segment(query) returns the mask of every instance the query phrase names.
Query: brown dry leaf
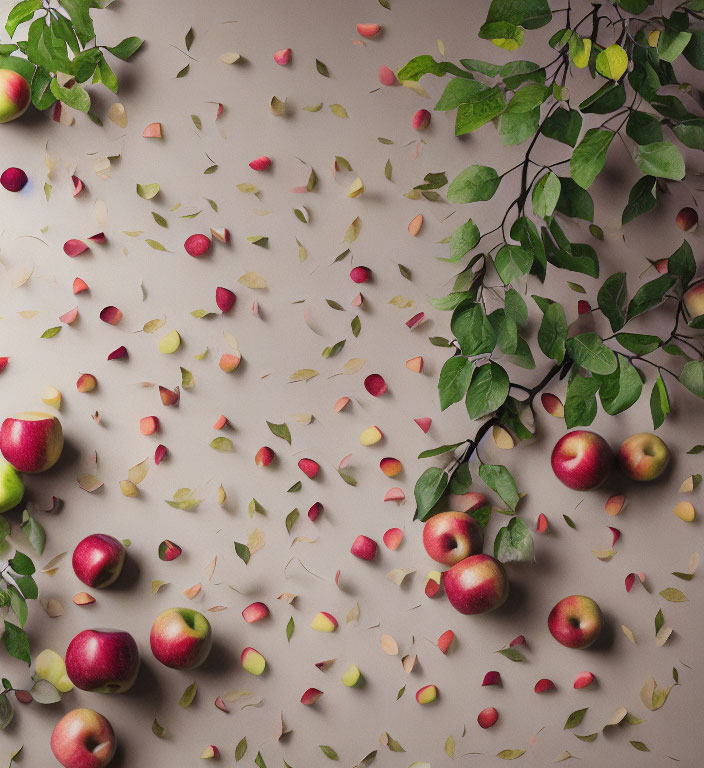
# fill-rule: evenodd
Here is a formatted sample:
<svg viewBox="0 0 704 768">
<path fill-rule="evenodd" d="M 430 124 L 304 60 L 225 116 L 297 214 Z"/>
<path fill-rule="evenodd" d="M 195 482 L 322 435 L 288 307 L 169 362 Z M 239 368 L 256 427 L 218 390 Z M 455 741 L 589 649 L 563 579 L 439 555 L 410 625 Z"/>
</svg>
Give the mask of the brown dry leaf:
<svg viewBox="0 0 704 768">
<path fill-rule="evenodd" d="M 360 613 L 360 608 L 357 602 L 353 607 L 348 613 L 346 617 L 346 623 L 350 623 L 359 619 Z"/>
<path fill-rule="evenodd" d="M 348 243 L 354 242 L 357 238 L 359 234 L 361 226 L 361 220 L 358 216 L 348 227 L 343 238 L 343 242 Z"/>
<path fill-rule="evenodd" d="M 412 655 L 407 655 L 402 658 L 402 664 L 404 671 L 408 674 L 410 674 L 415 666 L 418 657 L 414 654 Z"/>
<path fill-rule="evenodd" d="M 23 311 L 18 311 L 18 315 L 24 319 L 30 319 L 34 317 L 40 313 L 36 310 L 21 310 Z"/>
<path fill-rule="evenodd" d="M 166 318 L 156 318 L 145 323 L 142 330 L 146 333 L 151 334 L 163 327 L 166 321 Z"/>
<path fill-rule="evenodd" d="M 239 53 L 233 52 L 228 52 L 221 54 L 219 58 L 222 63 L 229 64 L 233 64 L 237 62 L 241 57 Z"/>
<path fill-rule="evenodd" d="M 350 358 L 343 366 L 340 372 L 349 375 L 353 374 L 357 372 L 365 365 L 366 361 L 360 358 Z"/>
<path fill-rule="evenodd" d="M 396 641 L 391 635 L 387 634 L 382 634 L 380 640 L 381 647 L 383 652 L 388 655 L 394 656 L 398 654 L 399 650 L 398 645 Z"/>
<path fill-rule="evenodd" d="M 52 558 L 41 568 L 41 572 L 47 574 L 51 575 L 58 570 L 58 565 L 61 560 L 66 554 L 66 551 L 57 555 Z"/>
<path fill-rule="evenodd" d="M 674 630 L 665 623 L 658 631 L 655 638 L 655 643 L 656 647 L 660 647 L 664 646 L 667 641 Z"/>
<path fill-rule="evenodd" d="M 128 469 L 128 480 L 138 486 L 145 478 L 149 470 L 149 459 L 146 459 L 141 462 Z"/>
<path fill-rule="evenodd" d="M 228 606 L 216 605 L 207 609 L 209 613 L 210 612 L 220 612 L 228 609 Z"/>
<path fill-rule="evenodd" d="M 320 539 L 317 537 L 314 539 L 302 536 L 296 536 L 292 541 L 289 548 L 292 548 L 295 544 L 300 543 L 315 543 Z"/>
<path fill-rule="evenodd" d="M 285 116 L 287 99 L 281 100 L 277 96 L 273 96 L 270 102 L 270 107 L 271 111 L 274 116 Z"/>
<path fill-rule="evenodd" d="M 80 606 L 92 604 L 96 602 L 96 600 L 93 596 L 86 592 L 79 592 L 74 595 L 73 600 L 74 604 Z"/>
<path fill-rule="evenodd" d="M 628 713 L 626 707 L 618 707 L 606 723 L 604 727 L 613 726 L 617 725 L 626 717 Z"/>
<path fill-rule="evenodd" d="M 315 377 L 319 375 L 319 372 L 313 369 L 300 369 L 290 374 L 289 379 L 289 383 L 293 383 L 303 381 L 308 381 Z"/>
<path fill-rule="evenodd" d="M 403 568 L 395 568 L 390 571 L 386 574 L 386 578 L 388 579 L 398 586 L 402 584 L 405 578 L 409 575 L 415 572 L 415 569 Z"/>
<path fill-rule="evenodd" d="M 97 490 L 103 486 L 103 482 L 98 475 L 91 474 L 86 474 L 79 477 L 77 481 L 80 487 L 87 492 L 91 493 Z"/>
<path fill-rule="evenodd" d="M 240 699 L 248 697 L 252 695 L 249 691 L 235 689 L 231 689 L 220 695 L 222 699 L 227 702 L 234 702 Z"/>
<path fill-rule="evenodd" d="M 414 300 L 402 295 L 397 295 L 392 298 L 388 303 L 396 307 L 401 308 L 408 308 L 414 305 Z"/>
<path fill-rule="evenodd" d="M 247 544 L 251 555 L 263 548 L 265 544 L 265 536 L 263 532 L 257 528 L 256 528 L 249 534 Z"/>
</svg>

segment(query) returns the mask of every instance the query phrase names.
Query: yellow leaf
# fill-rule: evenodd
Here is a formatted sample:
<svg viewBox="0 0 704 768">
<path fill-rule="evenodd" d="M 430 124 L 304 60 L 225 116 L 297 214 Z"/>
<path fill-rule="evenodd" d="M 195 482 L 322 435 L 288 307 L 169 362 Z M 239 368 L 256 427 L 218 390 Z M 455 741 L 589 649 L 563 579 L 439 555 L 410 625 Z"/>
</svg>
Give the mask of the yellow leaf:
<svg viewBox="0 0 704 768">
<path fill-rule="evenodd" d="M 361 226 L 361 220 L 358 216 L 350 225 L 347 229 L 344 236 L 343 241 L 347 243 L 351 243 L 355 241 L 358 237 Z"/>
<path fill-rule="evenodd" d="M 254 289 L 263 289 L 267 288 L 267 284 L 264 278 L 259 273 L 251 271 L 242 275 L 238 280 L 238 282 L 246 287 Z"/>
<path fill-rule="evenodd" d="M 251 555 L 263 548 L 265 543 L 265 536 L 263 532 L 258 529 L 254 529 L 249 535 L 247 545 Z"/>
<path fill-rule="evenodd" d="M 141 462 L 128 469 L 128 480 L 136 485 L 142 482 L 145 478 L 149 470 L 148 459 L 146 459 Z"/>
<path fill-rule="evenodd" d="M 596 70 L 605 77 L 614 80 L 619 80 L 626 71 L 628 67 L 628 56 L 625 50 L 619 44 L 613 44 L 602 51 L 597 55 L 596 62 Z"/>
<path fill-rule="evenodd" d="M 348 118 L 348 113 L 342 105 L 338 104 L 331 104 L 330 107 L 331 110 L 334 115 L 340 118 Z"/>
</svg>

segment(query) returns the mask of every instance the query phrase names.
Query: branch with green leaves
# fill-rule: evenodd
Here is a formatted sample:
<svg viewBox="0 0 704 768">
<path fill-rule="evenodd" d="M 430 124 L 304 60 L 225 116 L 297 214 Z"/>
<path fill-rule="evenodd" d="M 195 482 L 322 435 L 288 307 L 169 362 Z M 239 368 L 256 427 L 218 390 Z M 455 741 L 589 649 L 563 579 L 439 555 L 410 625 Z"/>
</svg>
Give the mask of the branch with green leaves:
<svg viewBox="0 0 704 768">
<path fill-rule="evenodd" d="M 478 36 L 509 52 L 521 48 L 525 32 L 554 23 L 560 27 L 550 36 L 548 64 L 517 59 L 501 65 L 464 58 L 456 64 L 418 55 L 398 72 L 399 81 L 418 81 L 422 76 L 451 77 L 434 109 L 455 112 L 455 134 L 460 137 L 493 122 L 504 146 L 527 145 L 523 161 L 503 172 L 484 165 L 470 165 L 448 184 L 447 200 L 460 205 L 491 200 L 499 188 L 515 179 L 516 195 L 496 225 L 483 233 L 470 217 L 448 238 L 450 263 L 465 263 L 448 295 L 431 301 L 436 308 L 451 311 L 451 338 L 433 337 L 430 342 L 454 351 L 441 370 L 438 387 L 441 410 L 463 401 L 470 421 L 483 420 L 474 437 L 420 453 L 420 459 L 454 452 L 446 467 L 430 467 L 415 485 L 416 517 L 423 521 L 443 508 L 445 493 L 467 493 L 472 483 L 468 462 L 489 430 L 503 429 L 515 443 L 534 436 L 533 400 L 554 378 L 567 379 L 564 415 L 567 428 L 591 425 L 600 407 L 613 416 L 633 406 L 643 394 L 646 370 L 656 373 L 649 396 L 654 430 L 661 426 L 670 410 L 668 378 L 704 399 L 704 357 L 696 329 L 704 328 L 704 283 L 695 280 L 697 265 L 687 239 L 670 257 L 657 262 L 658 276 L 641 285 L 629 301 L 626 272 L 611 274 L 599 286 L 594 307 L 580 300 L 580 312 L 602 313 L 612 333 L 572 332 L 563 305 L 537 292 L 530 295 L 541 316 L 536 333 L 531 336 L 525 294 L 555 269 L 600 279 L 600 261 L 592 243 L 571 241 L 563 222 L 585 222 L 593 241 L 604 240 L 603 230 L 594 223 L 594 202 L 588 190 L 606 166 L 609 150 L 616 138 L 625 145 L 640 175 L 623 202 L 623 227 L 655 208 L 670 184 L 684 181 L 687 171 L 681 147 L 704 150 L 704 120 L 687 108 L 692 86 L 679 81 L 675 67 L 679 58 L 704 71 L 704 31 L 696 26 L 704 13 L 704 0 L 682 2 L 668 15 L 648 13 L 655 0 L 622 0 L 591 4 L 590 11 L 575 21 L 571 2 L 553 12 L 547 0 L 493 0 Z M 493 552 L 503 561 L 532 559 L 531 534 L 513 518 L 497 535 Z M 479 456 L 479 477 L 503 500 L 506 514 L 514 515 L 520 497 L 514 477 L 505 466 L 484 464 Z M 537 351 L 553 365 L 536 384 L 513 381 L 506 366 L 535 370 Z M 571 101 L 570 78 L 579 69 L 587 69 L 597 88 L 577 105 Z M 408 196 L 437 200 L 447 179 L 433 173 Z M 659 323 L 670 330 L 660 335 L 642 332 L 641 320 L 653 310 L 671 317 Z M 535 159 L 535 148 L 549 148 L 552 160 L 546 164 Z M 484 526 L 488 520 L 487 509 L 473 513 Z M 568 279 L 570 289 L 585 295 L 584 287 Z"/>
<path fill-rule="evenodd" d="M 101 83 L 114 93 L 118 93 L 118 80 L 105 54 L 127 61 L 142 47 L 143 39 L 134 36 L 126 38 L 112 46 L 98 45 L 90 10 L 106 8 L 113 0 L 23 0 L 12 7 L 4 27 L 12 42 L 0 44 L 0 68 L 15 70 L 29 82 L 32 102 L 37 109 L 45 110 L 59 101 L 71 107 L 87 113 L 98 123 L 98 118 L 90 114 L 91 97 L 81 84 L 88 82 Z M 19 28 L 24 28 L 26 39 L 15 39 Z"/>
</svg>

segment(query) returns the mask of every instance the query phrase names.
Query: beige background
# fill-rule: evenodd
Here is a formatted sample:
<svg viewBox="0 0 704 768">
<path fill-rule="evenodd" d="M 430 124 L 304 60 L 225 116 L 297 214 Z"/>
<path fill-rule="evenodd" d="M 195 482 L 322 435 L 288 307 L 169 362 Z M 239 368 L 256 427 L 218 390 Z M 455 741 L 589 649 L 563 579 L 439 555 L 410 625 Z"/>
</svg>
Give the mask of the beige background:
<svg viewBox="0 0 704 768">
<path fill-rule="evenodd" d="M 520 765 L 546 765 L 565 749 L 589 765 L 663 765 L 667 755 L 695 767 L 699 750 L 701 582 L 674 579 L 702 540 L 700 522 L 687 526 L 671 515 L 681 480 L 702 468 L 701 458 L 683 453 L 701 439 L 701 403 L 668 380 L 675 411 L 660 431 L 674 451 L 672 470 L 656 486 L 637 487 L 618 478 L 588 496 L 561 488 L 549 469 L 549 451 L 565 426 L 537 409 L 538 438 L 507 455 L 486 441 L 481 458 L 511 465 L 526 496 L 520 515 L 533 527 L 540 511 L 550 519 L 550 534 L 536 538 L 536 565 L 511 568 L 512 596 L 504 610 L 479 618 L 462 617 L 444 600 L 423 597 L 424 574 L 433 566 L 422 548 L 412 504 L 383 504 L 384 491 L 396 483 L 412 498 L 413 482 L 428 462 L 414 459 L 421 450 L 475 433 L 460 405 L 440 414 L 434 384 L 447 352 L 430 345 L 427 336 L 448 334 L 449 315 L 433 309 L 426 299 L 447 293 L 456 267 L 435 261 L 447 251 L 440 243 L 469 214 L 485 229 L 494 228 L 514 192 L 507 183 L 494 200 L 453 214 L 452 205 L 407 200 L 402 196 L 428 172 L 446 170 L 449 178 L 474 161 L 506 169 L 521 160 L 523 148 L 502 148 L 492 126 L 461 140 L 453 138 L 452 117 L 436 114 L 419 147 L 409 122 L 416 108 L 432 106 L 444 83 L 426 76 L 429 101 L 402 87 L 379 89 L 375 72 L 382 63 L 396 69 L 417 53 L 436 53 L 441 38 L 450 60 L 468 56 L 502 62 L 506 55 L 475 36 L 489 2 L 391 0 L 391 13 L 375 2 L 123 2 L 96 14 L 101 44 L 137 33 L 149 41 L 132 64 L 118 64 L 121 93 L 130 124 L 123 130 L 106 119 L 111 95 L 91 89 L 104 129 L 81 117 L 69 128 L 35 114 L 2 128 L 1 163 L 25 168 L 31 181 L 21 195 L 1 194 L 0 353 L 12 359 L 0 382 L 3 414 L 41 407 L 42 388 L 51 383 L 65 394 L 60 415 L 70 444 L 58 468 L 28 481 L 30 496 L 41 506 L 53 493 L 66 502 L 57 517 L 37 513 L 49 536 L 40 564 L 68 551 L 55 576 L 40 576 L 41 597 L 61 600 L 66 614 L 51 620 L 36 603 L 27 626 L 34 654 L 49 646 L 61 652 L 80 628 L 114 626 L 132 631 L 144 655 L 142 675 L 131 693 L 112 697 L 74 691 L 55 707 L 19 707 L 14 723 L 0 738 L 1 752 L 25 744 L 24 766 L 53 765 L 48 744 L 54 722 L 75 705 L 96 708 L 111 719 L 121 743 L 117 766 L 197 765 L 203 747 L 216 743 L 229 766 L 242 736 L 250 742 L 245 765 L 261 750 L 267 765 L 322 766 L 328 762 L 316 745 L 334 746 L 345 766 L 359 763 L 386 730 L 406 748 L 403 755 L 380 748 L 376 765 L 404 767 L 417 760 L 449 766 L 443 743 L 452 734 L 458 756 L 472 752 L 471 765 L 493 765 L 500 749 L 525 748 Z M 596 221 L 607 230 L 604 243 L 593 242 L 583 226 L 570 231 L 597 246 L 604 276 L 627 267 L 631 289 L 652 276 L 647 260 L 667 256 L 682 242 L 673 214 L 691 201 L 700 180 L 671 186 L 660 211 L 621 232 L 617 220 L 635 174 L 625 146 L 615 141 L 608 160 L 617 166 L 595 184 Z M 188 602 L 181 592 L 199 581 L 205 586 L 193 607 L 228 606 L 211 615 L 216 648 L 205 666 L 192 674 L 158 666 L 148 649 L 149 628 L 158 611 Z M 74 607 L 70 597 L 82 588 L 70 568 L 70 552 L 81 537 L 98 530 L 131 539 L 129 576 L 87 608 Z M 609 630 L 598 648 L 582 653 L 562 648 L 547 634 L 546 615 L 556 600 L 575 591 L 592 595 L 608 615 Z M 647 723 L 612 729 L 588 745 L 561 728 L 570 711 L 589 706 L 580 734 L 598 732 L 616 708 L 624 705 Z M 641 404 L 617 419 L 599 416 L 594 426 L 616 446 L 629 434 L 651 428 L 646 388 Z M 408 536 L 396 554 L 382 547 L 373 565 L 352 558 L 348 547 L 359 532 L 377 538 L 394 525 Z M 138 499 L 123 498 L 118 485 L 130 466 L 152 455 L 159 440 L 169 446 L 170 458 L 147 475 Z M 183 239 L 212 225 L 229 227 L 234 241 L 198 262 L 182 252 Z M 561 296 L 573 320 L 578 296 L 564 282 L 577 279 L 594 303 L 598 281 L 553 270 L 548 287 L 530 284 L 526 291 Z M 675 665 L 682 680 L 660 712 L 646 712 L 637 695 L 648 674 L 667 685 Z M 176 409 L 163 409 L 156 389 L 138 387 L 143 380 L 172 387 L 180 383 L 179 365 L 192 370 L 197 384 Z M 351 201 L 329 171 L 334 154 L 346 157 L 367 186 L 364 196 Z M 357 340 L 348 332 L 357 288 L 347 277 L 352 263 L 372 266 Z M 213 308 L 216 285 L 233 287 L 239 298 L 230 316 L 196 320 L 188 312 Z M 109 243 L 71 261 L 60 250 L 67 237 L 85 237 L 103 228 Z M 245 361 L 229 377 L 217 369 L 225 329 L 236 334 Z M 383 631 L 396 637 L 402 653 L 418 653 L 419 663 L 410 677 L 378 645 Z M 235 453 L 219 454 L 207 447 L 220 412 L 231 420 Z M 240 670 L 238 653 L 249 644 L 264 652 L 270 667 L 260 680 Z M 175 511 L 163 503 L 182 485 L 197 489 L 204 501 L 196 512 Z M 233 540 L 243 541 L 256 525 L 267 541 L 246 567 L 234 554 Z M 493 653 L 521 632 L 528 640 L 526 664 L 515 664 Z M 76 485 L 95 450 L 104 487 L 90 496 Z M 245 625 L 239 611 L 255 598 L 267 602 L 273 617 L 260 625 Z M 346 228 L 359 215 L 363 227 L 349 259 L 334 265 Z M 331 611 L 341 622 L 336 634 L 320 636 L 308 627 L 317 610 Z M 674 632 L 665 648 L 654 647 L 653 619 L 660 606 Z M 168 565 L 157 560 L 157 545 L 166 536 L 184 546 L 184 557 Z M 81 318 L 50 341 L 38 337 L 77 303 Z M 627 493 L 630 505 L 615 521 L 604 516 L 603 501 L 618 490 Z M 26 668 L 2 655 L 0 669 L 16 686 L 31 685 Z M 175 327 L 185 342 L 172 358 L 157 353 L 158 338 Z M 225 714 L 213 708 L 214 698 L 232 688 L 252 692 Z M 524 57 L 546 58 L 543 43 L 552 28 L 527 34 Z M 601 563 L 590 552 L 610 546 L 609 523 L 624 533 L 611 563 Z M 378 400 L 365 393 L 362 378 L 382 372 L 391 391 Z M 382 38 L 356 46 L 356 22 L 383 23 Z M 283 519 L 295 505 L 303 513 L 292 534 L 320 540 L 291 546 Z M 368 682 L 360 690 L 343 688 L 339 676 L 355 662 Z M 493 730 L 481 732 L 475 717 L 484 706 L 497 706 L 501 719 Z M 391 482 L 377 468 L 383 455 L 401 458 L 405 472 Z M 414 691 L 433 681 L 442 693 L 436 705 L 420 708 Z M 260 271 L 270 287 L 257 293 L 235 282 L 247 270 Z M 324 471 L 312 483 L 295 466 L 301 455 L 319 459 Z M 277 465 L 257 471 L 252 456 L 265 443 L 277 450 Z M 138 419 L 158 414 L 163 430 L 158 440 L 139 435 Z M 111 303 L 121 308 L 125 317 L 115 329 L 98 321 L 99 309 Z M 387 436 L 374 448 L 361 448 L 357 435 L 377 423 Z M 320 182 L 312 195 L 291 194 L 309 175 L 299 158 L 314 167 Z M 85 370 L 99 377 L 98 391 L 78 395 L 73 382 Z M 350 452 L 357 488 L 342 483 L 334 468 Z M 682 587 L 690 602 L 669 605 L 656 594 L 668 585 Z M 292 448 L 268 433 L 266 419 L 291 426 Z M 572 691 L 573 677 L 587 668 L 599 678 L 594 689 Z M 648 585 L 626 594 L 622 580 L 631 570 L 646 572 Z M 394 566 L 418 569 L 400 588 L 383 577 Z M 200 683 L 196 702 L 185 712 L 176 702 L 193 679 Z M 275 159 L 271 172 L 255 175 L 246 164 L 261 153 Z M 449 627 L 458 635 L 454 649 L 443 657 L 434 642 Z M 45 149 L 56 160 L 49 203 L 44 197 Z M 165 141 L 142 140 L 142 129 L 152 120 L 164 123 Z M 157 199 L 145 202 L 134 193 L 136 182 L 161 184 Z M 308 384 L 287 384 L 289 374 L 305 366 L 321 373 Z M 317 706 L 305 709 L 298 700 L 310 685 L 326 692 Z M 558 692 L 537 698 L 532 685 L 544 675 L 556 681 Z M 333 377 L 351 356 L 367 360 L 359 374 Z M 293 65 L 280 69 L 271 59 L 275 49 L 293 47 Z M 95 160 L 117 154 L 107 181 L 94 174 Z M 503 688 L 481 688 L 481 679 L 490 668 L 502 672 Z M 405 226 L 420 211 L 427 218 L 419 238 L 410 239 Z M 286 119 L 269 114 L 271 96 L 289 99 Z M 165 316 L 167 325 L 154 336 L 138 332 L 146 321 Z M 75 168 L 88 190 L 72 200 L 69 171 Z M 426 361 L 422 376 L 407 371 L 404 360 L 420 353 Z M 91 293 L 74 298 L 70 286 L 76 274 L 87 280 Z M 261 203 L 234 188 L 241 181 L 261 186 Z M 196 33 L 190 59 L 178 50 L 190 25 Z M 278 742 L 272 737 L 282 711 L 292 734 Z M 404 321 L 422 309 L 430 321 L 410 332 Z M 124 343 L 130 360 L 106 363 L 107 353 Z M 346 337 L 340 355 L 325 361 L 320 350 Z M 246 505 L 254 496 L 268 513 L 250 521 Z M 315 525 L 304 514 L 316 499 L 326 507 Z M 333 415 L 332 404 L 343 394 L 354 400 L 343 413 Z M 434 418 L 427 436 L 411 420 L 420 415 Z M 400 293 L 416 303 L 400 310 L 387 302 Z M 312 221 L 303 226 L 291 212 L 306 204 Z M 246 236 L 268 235 L 269 249 L 251 246 Z M 107 204 L 108 223 L 96 223 L 96 201 Z M 244 57 L 232 67 L 217 59 L 230 50 Z M 292 608 L 275 599 L 283 591 L 300 595 Z M 167 729 L 160 741 L 149 730 L 155 716 Z M 332 116 L 329 103 L 344 104 L 350 119 Z M 171 582 L 155 597 L 149 587 L 154 578 Z M 215 501 L 220 482 L 229 494 L 224 510 Z M 12 514 L 14 546 L 27 545 Z M 311 426 L 295 423 L 296 412 L 313 412 Z M 328 64 L 329 80 L 315 72 L 315 57 Z M 168 231 L 153 223 L 152 210 L 168 217 Z M 151 251 L 146 236 L 163 242 L 170 252 Z M 335 658 L 335 666 L 321 674 L 313 662 Z M 308 248 L 309 259 L 299 264 L 296 237 Z M 284 627 L 292 614 L 297 630 L 288 644 Z M 643 740 L 652 753 L 637 753 L 627 741 Z M 358 602 L 360 621 L 347 624 L 344 617 Z M 209 584 L 204 569 L 217 554 L 217 569 Z M 21 288 L 13 287 L 28 266 L 35 273 Z M 634 648 L 619 627 L 630 626 L 639 641 Z M 538 381 L 541 370 L 519 374 L 522 383 Z M 398 262 L 412 269 L 412 283 L 400 277 Z M 204 176 L 208 153 L 220 168 Z M 393 182 L 383 178 L 386 159 L 393 163 Z M 345 312 L 329 309 L 325 297 L 341 302 Z M 286 489 L 301 478 L 304 490 L 288 495 Z M 202 117 L 203 131 L 194 130 L 191 113 Z M 564 525 L 564 513 L 574 517 L 577 531 Z M 503 520 L 493 515 L 489 541 Z M 319 336 L 304 324 L 306 307 Z M 324 101 L 318 114 L 300 109 Z M 212 101 L 226 104 L 219 121 Z M 195 221 L 178 217 L 202 209 Z M 190 61 L 188 77 L 174 77 Z M 691 238 L 698 256 L 702 235 Z M 218 201 L 217 215 L 203 198 Z M 257 298 L 261 316 L 249 311 Z M 208 358 L 193 360 L 208 345 Z"/>
</svg>

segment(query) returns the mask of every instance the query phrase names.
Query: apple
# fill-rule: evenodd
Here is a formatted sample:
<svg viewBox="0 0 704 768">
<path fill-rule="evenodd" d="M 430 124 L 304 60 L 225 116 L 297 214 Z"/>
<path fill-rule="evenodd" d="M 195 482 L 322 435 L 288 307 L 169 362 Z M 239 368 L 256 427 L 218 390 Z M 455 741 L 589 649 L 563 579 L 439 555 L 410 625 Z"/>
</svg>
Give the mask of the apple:
<svg viewBox="0 0 704 768">
<path fill-rule="evenodd" d="M 584 491 L 594 489 L 604 482 L 611 470 L 613 463 L 613 454 L 608 444 L 601 436 L 586 430 L 574 430 L 563 436 L 556 444 L 552 452 L 551 460 L 552 468 L 557 478 L 565 485 L 574 490 Z"/>
<path fill-rule="evenodd" d="M 212 646 L 212 636 L 210 624 L 205 616 L 199 612 L 188 608 L 172 608 L 164 611 L 156 618 L 152 626 L 150 637 L 151 648 L 156 659 L 166 666 L 177 669 L 191 670 L 199 666 L 206 660 Z"/>
<path fill-rule="evenodd" d="M 67 675 L 65 663 L 63 657 L 55 651 L 51 649 L 46 649 L 38 654 L 34 662 L 34 678 L 48 680 L 59 692 L 68 692 L 74 689 L 74 685 Z"/>
<path fill-rule="evenodd" d="M 4 513 L 18 505 L 24 494 L 24 487 L 22 479 L 15 468 L 5 460 L 0 460 L 0 513 Z"/>
<path fill-rule="evenodd" d="M 360 559 L 371 561 L 375 558 L 377 550 L 377 545 L 374 540 L 364 535 L 360 534 L 355 539 L 351 547 L 350 552 Z"/>
<path fill-rule="evenodd" d="M 688 322 L 689 322 L 704 315 L 704 280 L 691 286 L 683 295 L 683 303 L 685 316 Z"/>
<path fill-rule="evenodd" d="M 443 576 L 443 582 L 446 594 L 453 607 L 461 613 L 468 615 L 484 613 L 500 607 L 508 597 L 509 588 L 508 579 L 504 566 L 494 557 L 484 554 L 477 554 L 466 558 L 452 566 Z"/>
<path fill-rule="evenodd" d="M 698 222 L 698 215 L 696 210 L 690 207 L 683 207 L 678 213 L 676 217 L 676 226 L 680 229 L 686 232 L 692 232 L 696 229 Z"/>
<path fill-rule="evenodd" d="M 637 481 L 652 481 L 661 475 L 667 467 L 670 457 L 670 452 L 666 444 L 658 436 L 648 433 L 639 433 L 628 438 L 622 443 L 618 457 L 619 463 L 623 472 L 630 478 Z"/>
<path fill-rule="evenodd" d="M 428 555 L 437 562 L 447 565 L 453 565 L 467 557 L 480 553 L 483 541 L 483 533 L 480 525 L 473 517 L 465 512 L 451 511 L 446 511 L 433 516 L 426 521 L 423 531 L 423 544 Z"/>
<path fill-rule="evenodd" d="M 548 627 L 553 637 L 564 646 L 577 649 L 584 649 L 594 643 L 601 631 L 603 624 L 603 617 L 599 605 L 591 598 L 580 595 L 571 595 L 560 600 L 551 610 L 548 619 Z"/>
<path fill-rule="evenodd" d="M 54 727 L 51 737 L 51 748 L 54 755 L 64 768 L 105 768 L 111 761 L 115 754 L 116 746 L 116 738 L 112 726 L 104 716 L 93 710 L 80 707 L 69 712 Z"/>
<path fill-rule="evenodd" d="M 13 70 L 5 69 L 0 69 L 0 123 L 7 123 L 21 116 L 29 106 L 30 100 L 30 90 L 29 85 L 23 76 Z"/>
<path fill-rule="evenodd" d="M 5 419 L 0 427 L 0 450 L 7 461 L 19 471 L 29 473 L 41 472 L 50 468 L 57 462 L 62 452 L 64 440 L 61 424 L 57 417 L 41 412 L 25 412 Z"/>
<path fill-rule="evenodd" d="M 127 631 L 107 629 L 87 629 L 77 634 L 68 645 L 65 660 L 67 674 L 73 684 L 79 689 L 101 693 L 122 693 L 130 689 L 135 681 L 138 673 L 140 660 L 138 647 L 132 636 Z"/>
<path fill-rule="evenodd" d="M 123 544 L 117 539 L 107 534 L 92 534 L 80 541 L 74 550 L 72 558 L 72 566 L 77 577 L 87 586 L 95 588 L 103 588 L 112 584 L 119 576 L 122 570 L 126 555 L 126 550 Z"/>
</svg>

